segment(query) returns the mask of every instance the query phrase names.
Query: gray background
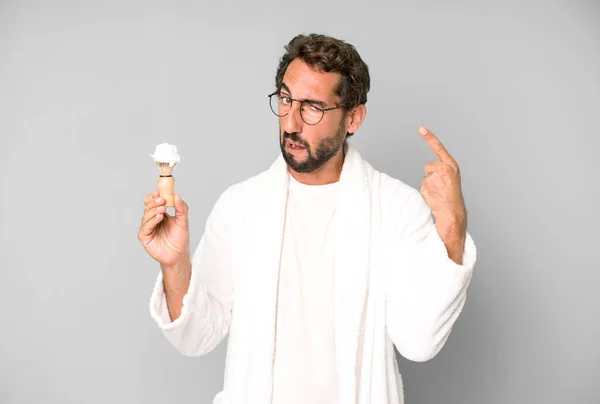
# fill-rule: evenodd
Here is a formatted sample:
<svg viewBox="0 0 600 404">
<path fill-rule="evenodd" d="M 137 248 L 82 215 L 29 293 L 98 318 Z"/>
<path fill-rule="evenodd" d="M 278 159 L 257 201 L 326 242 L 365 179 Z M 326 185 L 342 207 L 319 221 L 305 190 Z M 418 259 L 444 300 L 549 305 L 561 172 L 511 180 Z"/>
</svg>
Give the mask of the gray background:
<svg viewBox="0 0 600 404">
<path fill-rule="evenodd" d="M 0 148 L 2 157 L 0 227 L 1 278 L 0 283 L 0 403 L 120 403 L 209 402 L 222 385 L 225 343 L 204 357 L 191 359 L 179 355 L 165 340 L 148 314 L 148 299 L 159 268 L 135 238 L 143 208 L 142 196 L 156 188 L 157 170 L 149 156 L 158 142 L 177 144 L 183 161 L 176 169 L 176 189 L 189 202 L 193 247 L 199 241 L 206 216 L 219 193 L 227 186 L 265 169 L 278 155 L 277 122 L 268 107 L 266 95 L 273 89 L 274 74 L 285 43 L 299 32 L 322 32 L 353 42 L 370 67 L 372 80 L 367 119 L 351 141 L 378 168 L 419 188 L 425 163 L 435 158 L 417 132 L 418 125 L 429 125 L 461 165 L 471 233 L 477 245 L 479 257 L 467 304 L 447 345 L 437 357 L 423 364 L 400 360 L 408 404 L 455 403 L 600 403 L 600 303 L 597 293 L 600 270 L 599 200 L 600 22 L 598 1 L 461 3 L 415 1 L 319 3 L 311 1 L 203 4 L 196 2 L 48 2 L 39 4 L 1 1 L 0 6 Z"/>
</svg>

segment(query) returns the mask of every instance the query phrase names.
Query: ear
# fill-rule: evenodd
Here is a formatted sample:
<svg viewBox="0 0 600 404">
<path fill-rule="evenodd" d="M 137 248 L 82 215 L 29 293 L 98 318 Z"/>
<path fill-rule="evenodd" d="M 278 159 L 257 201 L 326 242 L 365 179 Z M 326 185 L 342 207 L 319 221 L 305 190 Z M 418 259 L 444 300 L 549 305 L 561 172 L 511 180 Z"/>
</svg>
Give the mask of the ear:
<svg viewBox="0 0 600 404">
<path fill-rule="evenodd" d="M 356 132 L 361 125 L 365 118 L 367 112 L 365 104 L 361 104 L 351 109 L 353 110 L 348 111 L 346 118 L 346 129 L 348 133 L 352 133 Z"/>
</svg>

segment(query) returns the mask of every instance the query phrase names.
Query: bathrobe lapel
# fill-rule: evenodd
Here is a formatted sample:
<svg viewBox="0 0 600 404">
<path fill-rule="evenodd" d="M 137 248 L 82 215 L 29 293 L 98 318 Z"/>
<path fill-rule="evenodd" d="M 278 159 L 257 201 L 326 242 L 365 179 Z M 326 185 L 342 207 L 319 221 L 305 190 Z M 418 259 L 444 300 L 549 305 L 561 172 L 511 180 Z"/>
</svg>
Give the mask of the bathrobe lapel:
<svg viewBox="0 0 600 404">
<path fill-rule="evenodd" d="M 334 310 L 336 351 L 341 388 L 341 403 L 355 403 L 358 383 L 358 357 L 361 345 L 362 327 L 368 287 L 369 254 L 370 248 L 370 197 L 368 180 L 363 160 L 357 150 L 349 143 L 339 185 L 339 200 L 336 220 L 337 230 L 334 272 Z"/>
<path fill-rule="evenodd" d="M 356 399 L 357 363 L 367 291 L 370 229 L 370 194 L 364 162 L 356 149 L 348 143 L 344 163 L 340 179 L 338 208 L 336 218 L 336 244 L 334 271 L 334 300 L 336 352 L 341 386 L 342 403 L 354 403 Z M 277 288 L 283 241 L 289 180 L 285 161 L 280 155 L 267 172 L 262 191 L 253 201 L 246 220 L 244 235 L 248 268 L 248 278 L 255 297 L 252 301 L 249 354 L 250 358 L 250 380 L 247 397 L 256 402 L 270 402 L 272 390 L 275 343 Z"/>
<path fill-rule="evenodd" d="M 248 402 L 265 403 L 271 402 L 276 323 L 276 312 L 278 277 L 282 251 L 287 202 L 287 192 L 289 180 L 285 161 L 280 155 L 265 174 L 260 184 L 259 191 L 248 201 L 240 201 L 251 204 L 244 225 L 245 262 L 247 274 L 246 278 L 252 298 L 247 302 L 252 306 L 250 312 L 250 335 L 248 380 L 246 397 Z"/>
</svg>

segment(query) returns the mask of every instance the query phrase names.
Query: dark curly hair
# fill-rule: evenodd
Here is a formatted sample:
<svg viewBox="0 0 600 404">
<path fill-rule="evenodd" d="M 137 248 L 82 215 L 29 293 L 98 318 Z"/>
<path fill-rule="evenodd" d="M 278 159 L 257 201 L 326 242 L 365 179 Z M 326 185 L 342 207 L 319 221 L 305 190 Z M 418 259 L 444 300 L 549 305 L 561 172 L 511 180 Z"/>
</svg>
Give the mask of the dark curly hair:
<svg viewBox="0 0 600 404">
<path fill-rule="evenodd" d="M 284 75 L 289 65 L 294 59 L 299 58 L 310 66 L 322 72 L 338 72 L 342 75 L 335 90 L 335 94 L 341 97 L 341 103 L 346 106 L 346 111 L 367 102 L 367 94 L 370 88 L 370 77 L 368 67 L 362 59 L 354 46 L 339 39 L 324 35 L 314 33 L 307 35 L 296 35 L 285 47 L 286 53 L 281 57 L 277 71 L 275 81 L 276 89 L 280 91 Z"/>
</svg>

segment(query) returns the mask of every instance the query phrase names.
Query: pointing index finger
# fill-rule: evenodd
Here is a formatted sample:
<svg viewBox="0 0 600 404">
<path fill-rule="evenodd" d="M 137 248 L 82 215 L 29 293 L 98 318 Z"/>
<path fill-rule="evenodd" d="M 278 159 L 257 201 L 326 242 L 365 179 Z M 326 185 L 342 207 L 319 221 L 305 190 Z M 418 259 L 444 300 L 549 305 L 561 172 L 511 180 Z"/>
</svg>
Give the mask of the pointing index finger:
<svg viewBox="0 0 600 404">
<path fill-rule="evenodd" d="M 443 145 L 435 135 L 430 131 L 426 128 L 422 126 L 418 129 L 420 133 L 428 144 L 435 154 L 439 161 L 449 163 L 454 161 L 454 160 Z"/>
</svg>

